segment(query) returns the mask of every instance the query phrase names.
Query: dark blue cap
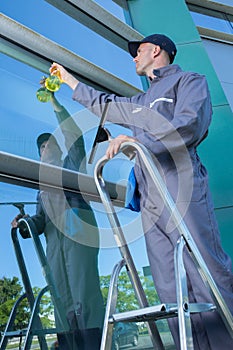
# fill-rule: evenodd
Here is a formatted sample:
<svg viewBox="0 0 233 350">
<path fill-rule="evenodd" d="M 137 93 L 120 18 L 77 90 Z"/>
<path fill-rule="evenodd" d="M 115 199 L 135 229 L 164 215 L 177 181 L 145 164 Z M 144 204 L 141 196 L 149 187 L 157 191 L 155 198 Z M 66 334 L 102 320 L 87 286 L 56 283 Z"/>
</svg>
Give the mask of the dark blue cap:
<svg viewBox="0 0 233 350">
<path fill-rule="evenodd" d="M 43 134 L 39 135 L 36 142 L 37 142 L 37 145 L 39 154 L 40 156 L 40 148 L 41 146 L 44 142 L 49 140 L 53 142 L 60 148 L 56 139 L 51 133 L 41 133 Z"/>
<path fill-rule="evenodd" d="M 153 34 L 151 35 L 146 37 L 140 41 L 129 41 L 128 44 L 129 53 L 134 57 L 138 56 L 137 55 L 137 51 L 141 43 L 151 43 L 159 46 L 168 53 L 170 59 L 170 63 L 173 63 L 177 50 L 175 45 L 173 41 L 165 35 L 161 34 Z"/>
</svg>

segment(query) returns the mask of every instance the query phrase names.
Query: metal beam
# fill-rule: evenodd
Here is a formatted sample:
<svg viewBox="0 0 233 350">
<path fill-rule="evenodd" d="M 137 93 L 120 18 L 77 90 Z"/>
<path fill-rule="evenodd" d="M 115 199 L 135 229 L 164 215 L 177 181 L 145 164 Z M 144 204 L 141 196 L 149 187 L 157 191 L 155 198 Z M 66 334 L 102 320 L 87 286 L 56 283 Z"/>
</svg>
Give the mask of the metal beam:
<svg viewBox="0 0 233 350">
<path fill-rule="evenodd" d="M 233 45 L 233 35 L 223 32 L 218 31 L 211 29 L 198 26 L 197 25 L 197 29 L 202 39 L 203 38 L 221 42 L 222 43 L 230 44 Z"/>
<path fill-rule="evenodd" d="M 202 8 L 213 10 L 223 13 L 233 15 L 233 6 L 226 5 L 222 3 L 214 1 L 208 0 L 186 0 L 187 5 L 194 5 L 198 6 Z"/>
<path fill-rule="evenodd" d="M 124 50 L 128 51 L 128 40 L 141 40 L 144 36 L 131 27 L 123 22 L 100 6 L 95 1 L 89 0 L 62 0 L 44 0 L 46 1 L 68 15 L 92 30 L 113 43 Z"/>
<path fill-rule="evenodd" d="M 73 74 L 81 81 L 98 89 L 119 95 L 130 96 L 137 94 L 140 90 L 127 82 L 120 79 L 116 76 L 104 70 L 56 43 L 37 33 L 8 17 L 0 13 L 0 37 L 2 45 L 0 47 L 0 51 L 24 62 L 48 74 L 48 69 L 52 61 L 55 61 L 61 63 Z"/>
<path fill-rule="evenodd" d="M 4 152 L 0 152 L 0 182 L 3 182 L 34 189 L 40 189 L 68 191 L 77 195 L 81 195 L 84 199 L 97 202 L 100 202 L 100 197 L 95 184 L 93 177 L 88 175 L 69 170 L 32 160 L 27 158 L 21 157 Z M 125 195 L 126 187 L 121 185 L 108 182 L 107 184 L 109 193 L 114 205 L 124 207 Z"/>
</svg>

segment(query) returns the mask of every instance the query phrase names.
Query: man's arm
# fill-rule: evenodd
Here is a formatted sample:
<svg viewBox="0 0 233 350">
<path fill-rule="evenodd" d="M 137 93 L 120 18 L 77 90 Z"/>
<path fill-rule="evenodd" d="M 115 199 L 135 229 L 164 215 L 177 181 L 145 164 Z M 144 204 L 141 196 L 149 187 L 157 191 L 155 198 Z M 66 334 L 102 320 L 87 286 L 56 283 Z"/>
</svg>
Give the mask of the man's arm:
<svg viewBox="0 0 233 350">
<path fill-rule="evenodd" d="M 53 63 L 50 69 L 51 76 L 52 74 L 60 76 L 62 82 L 66 84 L 74 91 L 73 95 L 73 99 L 81 104 L 86 107 L 91 109 L 94 114 L 101 117 L 106 103 L 110 101 L 110 106 L 108 109 L 107 120 L 117 124 L 120 124 L 128 128 L 131 128 L 132 114 L 131 112 L 132 106 L 135 102 L 138 103 L 137 95 L 130 98 L 114 95 L 116 94 L 109 94 L 102 91 L 99 91 L 79 81 L 74 77 L 62 66 L 56 63 Z"/>
<path fill-rule="evenodd" d="M 57 118 L 59 125 L 64 136 L 65 141 L 65 145 L 68 153 L 68 157 L 67 161 L 69 161 L 69 165 L 67 164 L 63 164 L 70 169 L 74 170 L 78 170 L 82 172 L 86 172 L 86 167 L 83 161 L 85 157 L 85 149 L 82 131 L 78 126 L 65 108 L 66 107 L 62 106 L 53 94 L 50 100 Z M 82 168 L 79 167 L 82 162 Z"/>
</svg>

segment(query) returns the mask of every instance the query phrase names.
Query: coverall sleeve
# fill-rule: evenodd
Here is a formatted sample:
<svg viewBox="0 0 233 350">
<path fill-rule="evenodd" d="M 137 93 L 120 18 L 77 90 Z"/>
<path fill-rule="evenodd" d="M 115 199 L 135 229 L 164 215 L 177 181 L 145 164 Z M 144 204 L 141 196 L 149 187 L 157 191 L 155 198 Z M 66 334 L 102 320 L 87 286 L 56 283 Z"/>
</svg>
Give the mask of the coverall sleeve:
<svg viewBox="0 0 233 350">
<path fill-rule="evenodd" d="M 126 97 L 118 96 L 114 94 L 108 94 L 97 90 L 81 82 L 80 81 L 74 92 L 72 97 L 73 99 L 89 109 L 97 116 L 101 117 L 106 103 L 110 101 L 110 105 L 108 110 L 107 119 L 109 121 L 126 127 L 132 129 L 132 125 L 134 125 L 134 119 L 132 113 L 132 111 L 140 94 L 132 97 Z"/>
<path fill-rule="evenodd" d="M 37 197 L 36 214 L 31 216 L 30 218 L 32 219 L 37 229 L 38 233 L 38 234 L 42 234 L 44 232 L 45 224 L 45 216 L 43 208 L 40 200 L 40 196 L 38 192 Z"/>
<path fill-rule="evenodd" d="M 54 111 L 62 132 L 64 136 L 66 149 L 67 149 L 69 161 L 69 169 L 76 171 L 86 172 L 85 162 L 81 162 L 85 157 L 85 149 L 82 131 L 69 113 L 54 97 L 53 100 Z M 80 164 L 83 166 L 80 168 Z"/>
<path fill-rule="evenodd" d="M 177 99 L 174 108 L 173 116 L 170 121 L 166 119 L 166 115 L 161 114 L 153 118 L 153 114 L 149 119 L 149 122 L 139 128 L 137 139 L 149 149 L 153 153 L 157 155 L 171 151 L 175 151 L 183 147 L 196 147 L 207 135 L 209 126 L 211 121 L 212 113 L 211 101 L 207 84 L 205 77 L 194 73 L 193 74 L 185 76 L 180 80 L 177 91 Z"/>
<path fill-rule="evenodd" d="M 205 136 L 211 121 L 212 110 L 209 92 L 206 80 L 204 76 L 194 73 L 190 73 L 185 75 L 180 79 L 177 90 L 176 99 L 171 118 L 167 118 L 166 113 L 157 113 L 142 104 L 143 99 L 145 92 L 129 98 L 108 94 L 98 91 L 80 82 L 73 94 L 73 98 L 88 108 L 92 107 L 94 113 L 100 116 L 103 109 L 102 105 L 108 100 L 115 102 L 109 109 L 109 113 L 107 119 L 112 122 L 123 125 L 132 129 L 135 137 L 153 153 L 156 155 L 185 146 L 188 147 L 198 145 Z M 137 109 L 141 104 L 142 106 L 142 113 L 133 114 L 133 110 Z"/>
</svg>

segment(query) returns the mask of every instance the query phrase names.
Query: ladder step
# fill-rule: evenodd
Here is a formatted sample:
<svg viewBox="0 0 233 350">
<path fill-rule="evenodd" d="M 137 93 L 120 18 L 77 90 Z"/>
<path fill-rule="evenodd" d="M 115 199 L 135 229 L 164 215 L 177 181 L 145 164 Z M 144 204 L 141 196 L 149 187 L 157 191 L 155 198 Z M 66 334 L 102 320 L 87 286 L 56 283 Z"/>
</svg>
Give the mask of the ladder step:
<svg viewBox="0 0 233 350">
<path fill-rule="evenodd" d="M 190 313 L 196 313 L 203 312 L 212 311 L 216 310 L 216 306 L 214 304 L 208 303 L 190 303 L 189 305 L 189 309 Z"/>
<path fill-rule="evenodd" d="M 164 319 L 178 316 L 178 308 L 177 304 L 160 304 L 153 306 L 139 309 L 120 313 L 114 314 L 109 318 L 109 323 L 120 322 L 144 322 L 153 320 L 155 321 L 160 319 Z M 206 303 L 190 303 L 185 306 L 185 310 L 188 311 L 188 307 L 190 313 L 194 313 L 212 311 L 217 308 L 212 304 Z"/>
<path fill-rule="evenodd" d="M 27 332 L 27 329 L 21 329 L 23 330 L 8 331 L 4 333 L 5 332 L 0 333 L 2 334 L 2 336 L 11 338 L 16 337 L 18 337 L 25 336 Z"/>
<path fill-rule="evenodd" d="M 4 333 L 5 332 L 1 332 L 1 335 L 5 337 L 11 338 L 25 336 L 27 332 L 27 329 L 21 329 L 23 330 L 8 331 Z M 59 330 L 56 328 L 51 328 L 47 329 L 46 328 L 42 329 L 37 329 L 30 332 L 30 334 L 38 336 L 48 334 L 54 334 L 58 333 Z"/>
</svg>

